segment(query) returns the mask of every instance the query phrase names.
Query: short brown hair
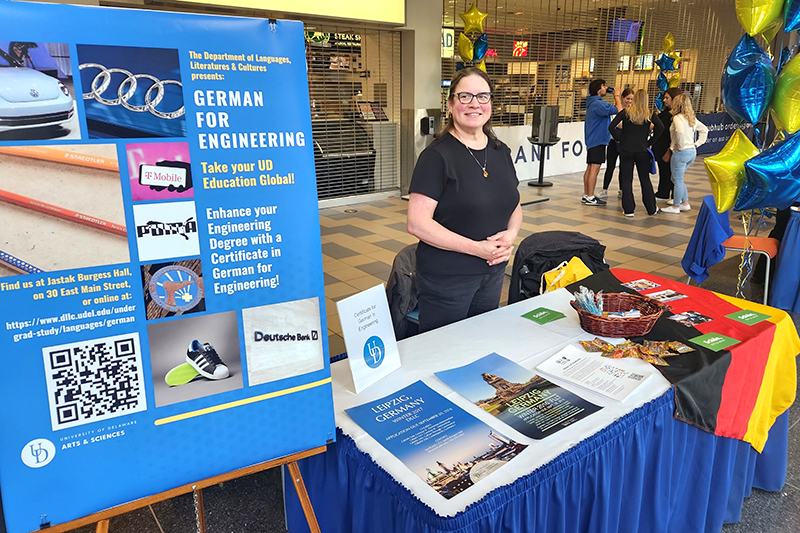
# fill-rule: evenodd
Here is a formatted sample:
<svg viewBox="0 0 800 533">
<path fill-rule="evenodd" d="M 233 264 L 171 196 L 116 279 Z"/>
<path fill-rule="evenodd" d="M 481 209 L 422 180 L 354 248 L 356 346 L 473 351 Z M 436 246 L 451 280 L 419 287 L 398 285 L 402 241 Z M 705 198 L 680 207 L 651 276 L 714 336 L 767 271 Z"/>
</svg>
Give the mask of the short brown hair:
<svg viewBox="0 0 800 533">
<path fill-rule="evenodd" d="M 589 96 L 596 96 L 601 88 L 607 82 L 603 79 L 595 79 L 590 83 L 589 88 Z"/>
</svg>

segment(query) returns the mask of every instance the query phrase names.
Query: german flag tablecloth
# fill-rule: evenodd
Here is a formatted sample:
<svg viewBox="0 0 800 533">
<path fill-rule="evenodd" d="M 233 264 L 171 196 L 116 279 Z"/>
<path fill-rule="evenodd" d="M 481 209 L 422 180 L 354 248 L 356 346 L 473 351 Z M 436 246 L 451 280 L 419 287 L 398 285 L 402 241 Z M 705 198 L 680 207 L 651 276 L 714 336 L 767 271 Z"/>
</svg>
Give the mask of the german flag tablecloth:
<svg viewBox="0 0 800 533">
<path fill-rule="evenodd" d="M 664 302 L 672 309 L 662 315 L 645 339 L 681 341 L 692 347 L 694 351 L 668 358 L 669 366 L 657 367 L 673 385 L 675 392 L 675 418 L 691 424 L 717 435 L 746 441 L 761 453 L 772 423 L 794 402 L 797 378 L 795 357 L 800 351 L 800 339 L 791 318 L 782 310 L 727 296 L 650 274 L 624 269 L 613 269 L 589 277 L 568 287 L 573 293 L 581 284 L 595 291 L 638 293 L 621 284 L 643 279 L 659 286 L 637 291 L 646 296 L 672 290 L 684 297 Z M 705 334 L 718 338 L 726 337 L 738 341 L 730 346 L 716 351 L 705 346 L 697 337 Z M 759 322 L 749 325 L 727 316 L 744 310 L 769 315 Z M 687 313 L 690 319 L 679 322 L 669 317 Z M 631 339 L 640 343 L 642 337 Z"/>
</svg>

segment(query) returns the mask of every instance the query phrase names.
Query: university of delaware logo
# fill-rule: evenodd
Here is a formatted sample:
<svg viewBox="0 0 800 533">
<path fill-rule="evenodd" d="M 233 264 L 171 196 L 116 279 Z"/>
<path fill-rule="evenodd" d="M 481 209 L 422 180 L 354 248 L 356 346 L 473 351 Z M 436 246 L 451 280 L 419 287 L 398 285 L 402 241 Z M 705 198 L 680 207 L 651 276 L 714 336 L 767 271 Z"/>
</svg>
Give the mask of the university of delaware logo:
<svg viewBox="0 0 800 533">
<path fill-rule="evenodd" d="M 385 346 L 381 338 L 377 336 L 371 336 L 366 342 L 364 348 L 364 360 L 369 367 L 374 369 L 380 366 L 384 359 L 385 351 Z"/>
<path fill-rule="evenodd" d="M 53 443 L 47 439 L 39 438 L 31 441 L 24 446 L 21 452 L 21 458 L 24 464 L 31 468 L 39 468 L 45 466 L 51 462 L 55 455 L 56 449 Z"/>
</svg>

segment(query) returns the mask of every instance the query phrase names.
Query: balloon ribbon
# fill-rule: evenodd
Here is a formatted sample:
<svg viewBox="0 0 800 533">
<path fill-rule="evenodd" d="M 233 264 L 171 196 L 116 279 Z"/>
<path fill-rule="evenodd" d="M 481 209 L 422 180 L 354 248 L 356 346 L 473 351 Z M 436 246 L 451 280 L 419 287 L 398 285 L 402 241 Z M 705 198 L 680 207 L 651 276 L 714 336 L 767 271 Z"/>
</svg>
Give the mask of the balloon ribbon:
<svg viewBox="0 0 800 533">
<path fill-rule="evenodd" d="M 745 238 L 739 268 L 736 292 L 735 297 L 744 299 L 743 289 L 748 282 L 752 274 L 752 252 L 748 238 L 751 227 L 750 225 L 751 213 L 743 212 L 741 217 L 744 231 Z"/>
</svg>

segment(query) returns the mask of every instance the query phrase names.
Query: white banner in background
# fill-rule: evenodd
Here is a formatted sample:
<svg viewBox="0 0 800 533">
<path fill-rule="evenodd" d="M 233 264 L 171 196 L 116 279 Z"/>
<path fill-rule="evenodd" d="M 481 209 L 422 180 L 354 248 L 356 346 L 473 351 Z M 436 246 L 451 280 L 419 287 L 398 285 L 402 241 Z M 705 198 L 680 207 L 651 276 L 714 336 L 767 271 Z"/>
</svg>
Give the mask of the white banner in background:
<svg viewBox="0 0 800 533">
<path fill-rule="evenodd" d="M 584 142 L 584 122 L 575 122 L 571 123 L 559 123 L 558 128 L 558 135 L 561 139 L 557 144 L 544 148 L 545 163 L 544 170 L 544 176 L 552 176 L 585 171 L 586 165 L 586 148 Z M 539 157 L 540 147 L 532 144 L 527 140 L 531 133 L 531 125 L 521 126 L 495 127 L 494 129 L 499 139 L 509 146 L 519 181 L 538 179 L 539 173 Z"/>
</svg>

